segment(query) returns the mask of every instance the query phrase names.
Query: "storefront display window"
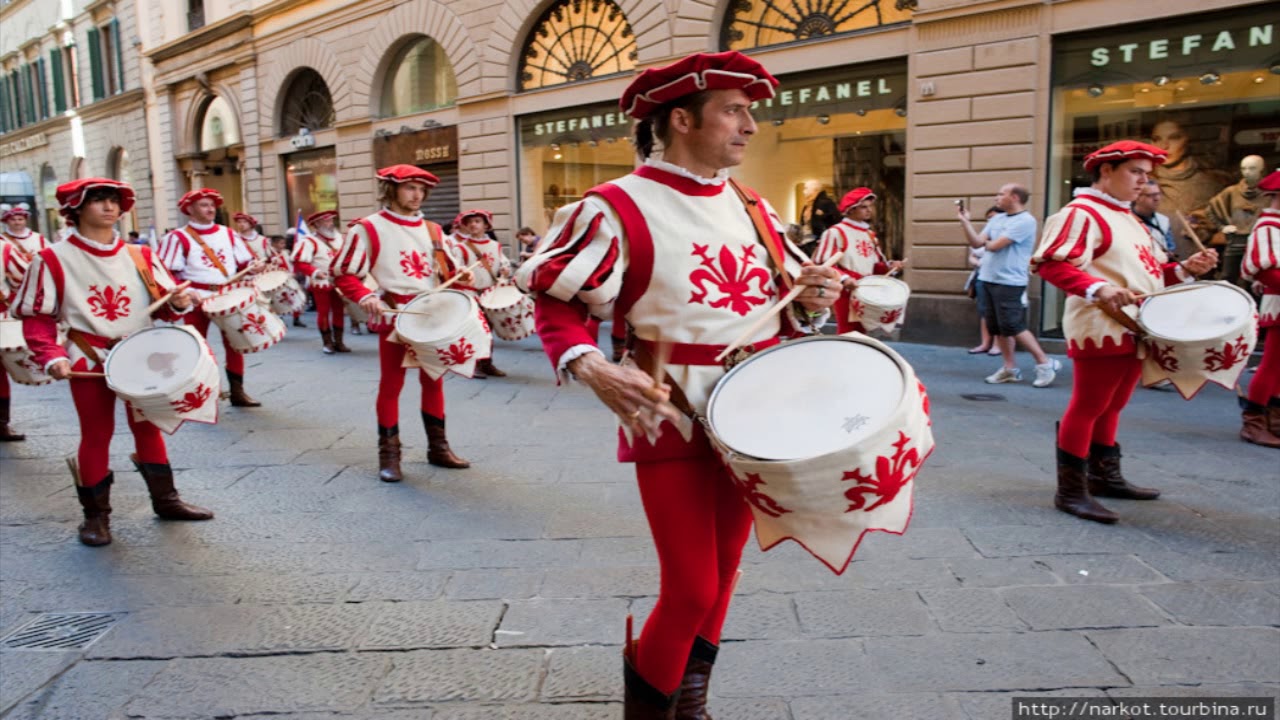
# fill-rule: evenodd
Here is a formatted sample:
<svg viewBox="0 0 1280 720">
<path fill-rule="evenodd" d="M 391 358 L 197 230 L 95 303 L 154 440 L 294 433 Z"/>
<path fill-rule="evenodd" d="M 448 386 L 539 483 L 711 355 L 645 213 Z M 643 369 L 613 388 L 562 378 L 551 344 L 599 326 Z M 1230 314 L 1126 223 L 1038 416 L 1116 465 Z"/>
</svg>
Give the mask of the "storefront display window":
<svg viewBox="0 0 1280 720">
<path fill-rule="evenodd" d="M 289 154 L 284 157 L 288 207 L 289 226 L 293 226 L 299 213 L 304 217 L 316 212 L 326 210 L 338 210 L 337 175 L 336 155 L 332 147 Z"/>
<path fill-rule="evenodd" d="M 1222 250 L 1231 242 L 1205 217 L 1210 199 L 1241 180 L 1239 165 L 1246 156 L 1261 156 L 1268 172 L 1280 165 L 1280 66 L 1277 62 L 1277 26 L 1256 9 L 1197 16 L 1187 20 L 1116 29 L 1105 35 L 1097 33 L 1057 38 L 1054 49 L 1050 172 L 1046 216 L 1070 201 L 1072 190 L 1091 183 L 1083 169 L 1083 157 L 1106 143 L 1130 138 L 1158 145 L 1169 153 L 1169 161 L 1154 174 L 1164 195 L 1158 211 L 1169 216 L 1177 244 L 1184 255 L 1194 247 L 1185 234 L 1195 232 L 1201 241 Z M 1061 337 L 1062 293 L 1046 284 L 1042 309 L 1042 334 Z"/>
</svg>

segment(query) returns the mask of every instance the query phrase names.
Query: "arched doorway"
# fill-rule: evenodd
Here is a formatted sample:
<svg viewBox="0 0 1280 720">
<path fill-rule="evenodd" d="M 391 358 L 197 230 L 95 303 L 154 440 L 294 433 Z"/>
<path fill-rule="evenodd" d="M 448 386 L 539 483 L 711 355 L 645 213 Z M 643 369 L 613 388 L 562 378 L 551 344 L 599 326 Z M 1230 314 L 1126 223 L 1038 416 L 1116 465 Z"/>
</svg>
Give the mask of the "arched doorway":
<svg viewBox="0 0 1280 720">
<path fill-rule="evenodd" d="M 323 77 L 314 69 L 304 67 L 293 73 L 283 87 L 277 118 L 277 132 L 280 137 L 292 137 L 309 140 L 308 144 L 294 145 L 307 148 L 281 156 L 286 183 L 287 211 L 290 222 L 300 214 L 305 215 L 324 210 L 339 210 L 336 149 L 332 145 L 316 146 L 314 134 L 332 128 L 336 118 L 331 93 Z"/>
<path fill-rule="evenodd" d="M 241 160 L 244 150 L 237 116 L 232 106 L 224 97 L 214 95 L 207 98 L 200 109 L 195 125 L 194 152 L 177 159 L 187 181 L 187 190 L 205 186 L 216 190 L 223 196 L 224 204 L 219 210 L 218 222 L 225 224 L 233 213 L 243 210 L 242 195 Z"/>
</svg>

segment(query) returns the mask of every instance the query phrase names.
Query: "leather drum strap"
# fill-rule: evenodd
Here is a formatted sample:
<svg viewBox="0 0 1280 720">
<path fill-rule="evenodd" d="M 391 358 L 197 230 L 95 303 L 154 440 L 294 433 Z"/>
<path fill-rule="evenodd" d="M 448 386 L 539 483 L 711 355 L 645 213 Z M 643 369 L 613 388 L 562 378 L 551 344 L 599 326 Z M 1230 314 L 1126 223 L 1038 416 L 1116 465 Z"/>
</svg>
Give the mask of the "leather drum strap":
<svg viewBox="0 0 1280 720">
<path fill-rule="evenodd" d="M 230 274 L 223 263 L 206 243 L 196 234 L 189 233 L 179 230 L 179 232 L 183 232 L 190 238 L 199 245 L 209 260 L 224 276 L 229 278 Z"/>
<path fill-rule="evenodd" d="M 743 203 L 761 241 L 765 246 L 786 286 L 789 290 L 794 286 L 794 281 L 785 268 L 785 250 L 783 244 L 774 242 L 775 234 L 770 228 L 764 216 L 763 211 L 757 199 L 749 195 L 734 179 L 730 178 L 728 182 Z"/>
<path fill-rule="evenodd" d="M 146 286 L 147 290 L 153 301 L 159 300 L 162 294 L 154 275 L 146 260 L 140 247 L 135 245 L 126 245 L 127 250 L 140 275 Z"/>
<path fill-rule="evenodd" d="M 672 406 L 692 420 L 697 420 L 696 413 L 679 385 L 673 381 L 669 374 L 664 374 L 664 382 L 671 386 L 670 402 Z M 651 376 L 656 360 L 644 343 L 637 343 L 631 350 L 631 356 L 642 371 Z"/>
<path fill-rule="evenodd" d="M 81 351 L 86 356 L 96 365 L 101 365 L 103 361 L 96 348 L 90 344 L 84 333 L 73 328 L 68 330 L 68 337 Z"/>
<path fill-rule="evenodd" d="M 1146 334 L 1137 321 L 1122 310 L 1117 310 L 1106 304 L 1097 303 L 1098 307 L 1113 320 L 1132 332 L 1141 340 Z"/>
</svg>

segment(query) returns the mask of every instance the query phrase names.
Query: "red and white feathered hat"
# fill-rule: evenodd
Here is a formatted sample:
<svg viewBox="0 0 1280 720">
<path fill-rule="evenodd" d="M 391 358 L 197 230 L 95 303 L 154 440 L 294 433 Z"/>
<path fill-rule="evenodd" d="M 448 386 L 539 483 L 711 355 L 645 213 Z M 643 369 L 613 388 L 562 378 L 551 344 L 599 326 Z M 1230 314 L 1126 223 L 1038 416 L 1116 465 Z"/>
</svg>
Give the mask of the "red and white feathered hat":
<svg viewBox="0 0 1280 720">
<path fill-rule="evenodd" d="M 223 198 L 219 192 L 210 188 L 197 188 L 186 193 L 178 200 L 178 209 L 184 214 L 189 214 L 188 211 L 195 202 L 202 199 L 213 199 L 216 208 L 223 206 Z"/>
<path fill-rule="evenodd" d="M 13 218 L 21 216 L 30 218 L 31 214 L 26 208 L 20 207 L 13 207 L 0 214 L 0 222 L 8 223 Z"/>
<path fill-rule="evenodd" d="M 759 62 L 737 51 L 727 51 L 718 53 L 696 53 L 664 67 L 645 70 L 625 90 L 620 100 L 620 107 L 628 115 L 638 120 L 646 119 L 656 108 L 688 95 L 705 90 L 742 89 L 753 102 L 772 97 L 779 82 Z"/>
<path fill-rule="evenodd" d="M 237 212 L 232 215 L 233 222 L 243 220 L 248 222 L 253 226 L 259 225 L 259 222 L 256 218 L 249 214 L 244 212 Z"/>
<path fill-rule="evenodd" d="M 104 178 L 83 178 L 60 185 L 56 190 L 56 198 L 60 207 L 60 213 L 68 217 L 71 212 L 77 210 L 82 206 L 89 191 L 98 188 L 106 188 L 116 190 L 119 195 L 119 206 L 122 213 L 127 212 L 133 208 L 135 201 L 135 193 L 129 185 L 116 180 Z"/>
<path fill-rule="evenodd" d="M 439 184 L 439 179 L 436 175 L 415 166 L 406 164 L 398 164 L 383 168 L 377 171 L 377 179 L 395 183 L 418 182 L 423 184 L 428 188 L 432 188 Z"/>
<path fill-rule="evenodd" d="M 1259 181 L 1257 187 L 1262 194 L 1275 194 L 1280 193 L 1280 170 L 1271 173 Z"/>
<path fill-rule="evenodd" d="M 1112 143 L 1086 156 L 1084 163 L 1085 171 L 1091 171 L 1102 163 L 1135 159 L 1147 159 L 1157 166 L 1163 164 L 1167 158 L 1167 152 L 1153 145 L 1139 142 L 1126 140 Z"/>
<path fill-rule="evenodd" d="M 845 194 L 838 205 L 839 210 L 842 214 L 866 199 L 876 199 L 876 196 L 870 188 L 864 187 L 858 187 Z"/>
<path fill-rule="evenodd" d="M 453 221 L 452 226 L 456 231 L 468 218 L 477 216 L 482 217 L 485 221 L 488 229 L 492 230 L 493 224 L 493 215 L 491 211 L 480 209 L 471 209 L 459 213 Z"/>
<path fill-rule="evenodd" d="M 318 211 L 306 217 L 306 222 L 309 226 L 313 226 L 319 221 L 327 219 L 332 219 L 336 221 L 339 213 L 335 210 L 326 210 L 322 211 Z"/>
</svg>

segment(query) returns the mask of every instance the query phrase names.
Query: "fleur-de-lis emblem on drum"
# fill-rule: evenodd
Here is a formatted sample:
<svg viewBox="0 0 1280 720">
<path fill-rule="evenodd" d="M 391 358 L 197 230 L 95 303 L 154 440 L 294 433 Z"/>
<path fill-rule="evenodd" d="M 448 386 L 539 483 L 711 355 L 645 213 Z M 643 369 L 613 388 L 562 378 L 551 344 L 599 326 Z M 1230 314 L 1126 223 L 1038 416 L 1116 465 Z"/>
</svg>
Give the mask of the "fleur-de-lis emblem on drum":
<svg viewBox="0 0 1280 720">
<path fill-rule="evenodd" d="M 880 324 L 889 325 L 896 323 L 901 318 L 903 310 L 900 307 L 895 309 L 889 310 L 883 313 L 880 319 Z"/>
<path fill-rule="evenodd" d="M 1161 345 L 1156 342 L 1148 342 L 1149 356 L 1156 365 L 1166 372 L 1177 372 L 1179 369 L 1179 362 L 1173 351 L 1174 347 L 1171 345 Z"/>
<path fill-rule="evenodd" d="M 405 274 L 414 279 L 421 279 L 430 275 L 430 265 L 427 256 L 422 254 L 416 251 L 401 251 L 400 265 Z"/>
<path fill-rule="evenodd" d="M 101 290 L 95 285 L 89 288 L 90 296 L 87 302 L 93 315 L 111 321 L 127 317 L 130 313 L 131 299 L 127 294 L 127 288 L 122 284 L 118 289 L 108 286 Z"/>
<path fill-rule="evenodd" d="M 253 333 L 265 336 L 269 333 L 265 327 L 266 321 L 265 315 L 260 314 L 245 313 L 245 320 L 240 329 L 241 333 Z"/>
<path fill-rule="evenodd" d="M 181 398 L 177 400 L 171 401 L 171 405 L 176 412 L 183 414 L 191 413 L 200 408 L 205 404 L 212 395 L 212 389 L 201 382 L 195 390 L 187 393 Z"/>
<path fill-rule="evenodd" d="M 864 306 L 857 298 L 852 298 L 850 305 L 850 319 L 861 320 L 864 313 Z"/>
<path fill-rule="evenodd" d="M 918 389 L 922 399 L 922 409 L 926 417 L 928 425 L 932 426 L 930 400 L 926 388 L 922 382 L 917 380 Z"/>
<path fill-rule="evenodd" d="M 1149 247 L 1141 244 L 1138 248 L 1139 257 L 1148 273 L 1156 278 L 1162 277 L 1162 271 L 1160 266 Z"/>
<path fill-rule="evenodd" d="M 709 246 L 694 244 L 693 254 L 699 258 L 701 266 L 690 273 L 689 280 L 694 288 L 689 304 L 705 304 L 718 309 L 727 307 L 740 316 L 745 316 L 753 306 L 764 305 L 773 294 L 770 273 L 764 268 L 752 265 L 756 249 L 754 245 L 741 247 L 741 257 L 736 257 L 727 245 L 721 248 L 716 259 L 710 256 Z M 706 303 L 709 292 L 704 284 L 710 282 L 723 296 Z M 751 295 L 753 281 L 760 294 Z"/>
<path fill-rule="evenodd" d="M 778 517 L 791 512 L 758 487 L 766 484 L 758 473 L 748 473 L 745 480 L 730 470 L 730 476 L 743 494 L 745 500 L 758 510 L 771 517 Z"/>
<path fill-rule="evenodd" d="M 461 365 L 471 359 L 475 354 L 475 349 L 466 338 L 462 338 L 445 350 L 437 349 L 436 351 L 443 364 L 447 366 Z"/>
<path fill-rule="evenodd" d="M 903 431 L 899 431 L 899 440 L 893 444 L 895 451 L 893 458 L 877 457 L 874 477 L 865 476 L 859 468 L 843 474 L 842 480 L 855 480 L 858 485 L 846 491 L 845 496 L 851 502 L 846 512 L 863 510 L 868 512 L 894 500 L 900 491 L 915 475 L 921 464 L 917 448 L 906 449 L 910 440 Z M 866 506 L 868 494 L 878 498 L 872 505 Z"/>
<path fill-rule="evenodd" d="M 1243 336 L 1239 336 L 1234 343 L 1228 341 L 1221 349 L 1207 348 L 1204 360 L 1205 371 L 1227 371 L 1244 361 L 1248 356 L 1249 348 Z"/>
</svg>

